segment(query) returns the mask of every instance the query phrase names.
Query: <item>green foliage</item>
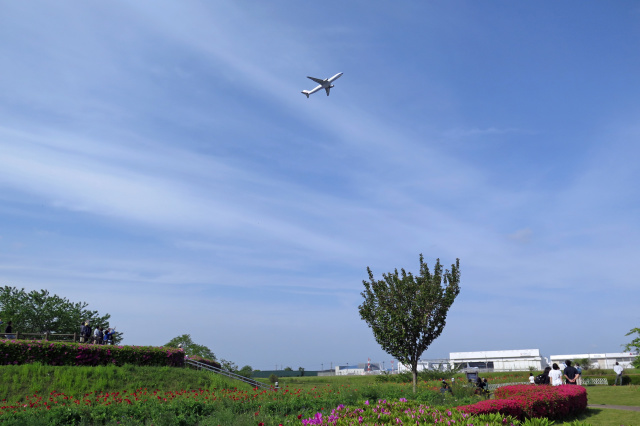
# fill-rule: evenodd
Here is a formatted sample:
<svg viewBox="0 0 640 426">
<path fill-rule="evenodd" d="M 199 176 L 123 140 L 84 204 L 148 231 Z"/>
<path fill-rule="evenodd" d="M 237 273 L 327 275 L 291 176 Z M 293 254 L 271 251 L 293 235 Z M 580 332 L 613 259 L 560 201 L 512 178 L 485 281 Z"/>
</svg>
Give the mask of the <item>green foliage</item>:
<svg viewBox="0 0 640 426">
<path fill-rule="evenodd" d="M 271 383 L 276 383 L 278 380 L 278 376 L 274 375 L 276 374 L 271 374 L 269 377 L 270 384 Z"/>
<path fill-rule="evenodd" d="M 625 336 L 629 336 L 637 333 L 637 337 L 628 343 L 624 347 L 625 351 L 632 351 L 640 353 L 640 328 L 632 328 L 629 333 Z M 640 368 L 640 355 L 633 360 L 632 365 L 636 368 Z"/>
<path fill-rule="evenodd" d="M 438 258 L 432 274 L 420 253 L 420 276 L 414 276 L 402 269 L 399 275 L 397 268 L 393 273 L 383 274 L 383 280 L 375 280 L 372 271 L 368 267 L 369 282 L 363 281 L 365 289 L 361 294 L 365 300 L 359 307 L 360 316 L 371 327 L 377 342 L 381 345 L 382 349 L 406 365 L 411 366 L 413 376 L 414 392 L 417 379 L 417 364 L 422 354 L 442 332 L 445 325 L 448 311 L 460 291 L 459 284 L 460 280 L 459 259 L 451 267 L 451 271 L 447 270 L 443 272 L 443 268 Z"/>
<path fill-rule="evenodd" d="M 187 355 L 192 356 L 197 356 L 214 361 L 217 361 L 215 354 L 206 346 L 197 344 L 194 342 L 189 334 L 183 334 L 172 339 L 164 345 L 165 347 L 176 348 L 181 347 Z"/>
<path fill-rule="evenodd" d="M 578 358 L 573 360 L 573 365 L 575 366 L 579 365 L 582 369 L 583 370 L 589 370 L 589 369 L 591 365 L 591 360 L 588 358 Z"/>
<path fill-rule="evenodd" d="M 239 374 L 245 377 L 250 378 L 253 372 L 252 366 L 246 365 L 239 370 L 238 369 L 238 374 Z"/>
<path fill-rule="evenodd" d="M 238 372 L 238 366 L 232 361 L 224 359 L 221 359 L 220 362 L 222 368 L 228 371 L 236 373 Z"/>
<path fill-rule="evenodd" d="M 23 401 L 26 396 L 37 392 L 44 395 L 56 391 L 71 395 L 80 396 L 92 392 L 114 392 L 141 388 L 158 389 L 165 391 L 181 389 L 232 389 L 236 387 L 249 389 L 249 386 L 222 376 L 184 368 L 156 367 L 141 367 L 128 364 L 122 367 L 110 366 L 84 367 L 52 366 L 37 363 L 20 365 L 0 367 L 0 400 Z"/>
<path fill-rule="evenodd" d="M 106 314 L 102 316 L 96 311 L 86 309 L 88 304 L 84 302 L 72 302 L 65 298 L 55 295 L 50 295 L 48 291 L 43 289 L 39 291 L 34 290 L 28 293 L 24 289 L 18 289 L 14 287 L 5 286 L 0 289 L 0 317 L 4 323 L 12 321 L 14 330 L 22 333 L 79 334 L 82 323 L 88 320 L 93 328 L 99 327 L 108 328 L 110 315 Z M 114 343 L 118 344 L 121 339 L 121 332 L 114 336 Z"/>
<path fill-rule="evenodd" d="M 80 344 L 68 342 L 31 341 L 13 340 L 0 340 L 0 364 L 7 365 L 15 365 L 33 363 L 39 363 L 51 365 L 87 366 L 106 365 L 122 365 L 127 364 L 157 366 L 184 366 L 184 354 L 180 351 L 172 348 L 129 346 L 121 346 Z"/>
<path fill-rule="evenodd" d="M 413 377 L 411 373 L 400 373 L 398 374 L 383 374 L 374 376 L 377 382 L 412 383 Z M 419 381 L 432 381 L 446 379 L 448 380 L 451 376 L 451 372 L 431 370 L 427 370 L 423 371 L 419 371 L 417 376 Z"/>
</svg>

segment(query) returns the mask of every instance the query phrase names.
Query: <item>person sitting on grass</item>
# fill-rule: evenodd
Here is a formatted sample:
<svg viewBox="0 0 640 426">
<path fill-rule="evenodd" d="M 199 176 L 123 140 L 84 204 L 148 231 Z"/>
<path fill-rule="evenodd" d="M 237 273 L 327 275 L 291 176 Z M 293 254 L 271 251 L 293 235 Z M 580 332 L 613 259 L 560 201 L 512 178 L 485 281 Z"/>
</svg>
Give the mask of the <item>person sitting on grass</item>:
<svg viewBox="0 0 640 426">
<path fill-rule="evenodd" d="M 478 395 L 483 393 L 484 385 L 484 384 L 481 378 L 479 377 L 478 377 L 475 384 L 476 388 L 474 392 L 474 394 Z"/>
<path fill-rule="evenodd" d="M 445 394 L 447 392 L 453 394 L 451 386 L 444 380 L 446 379 L 442 379 L 441 384 L 442 385 L 441 390 L 440 390 L 442 394 Z"/>
</svg>

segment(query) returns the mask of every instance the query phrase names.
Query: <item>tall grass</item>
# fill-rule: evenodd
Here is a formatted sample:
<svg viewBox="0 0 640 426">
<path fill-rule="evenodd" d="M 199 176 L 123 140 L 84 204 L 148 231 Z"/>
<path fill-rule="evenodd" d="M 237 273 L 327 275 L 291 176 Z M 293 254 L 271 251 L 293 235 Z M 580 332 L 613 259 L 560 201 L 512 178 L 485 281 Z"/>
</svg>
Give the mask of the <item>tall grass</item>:
<svg viewBox="0 0 640 426">
<path fill-rule="evenodd" d="M 37 363 L 12 366 L 0 366 L 0 400 L 6 400 L 14 402 L 22 401 L 25 396 L 36 393 L 43 394 L 56 391 L 75 396 L 97 391 L 102 392 L 111 392 L 144 388 L 166 390 L 191 389 L 209 389 L 242 388 L 251 389 L 248 385 L 238 382 L 233 382 L 221 376 L 210 373 L 182 368 L 160 367 L 139 367 L 128 365 L 121 367 L 107 366 L 85 367 L 60 366 L 54 367 Z"/>
</svg>

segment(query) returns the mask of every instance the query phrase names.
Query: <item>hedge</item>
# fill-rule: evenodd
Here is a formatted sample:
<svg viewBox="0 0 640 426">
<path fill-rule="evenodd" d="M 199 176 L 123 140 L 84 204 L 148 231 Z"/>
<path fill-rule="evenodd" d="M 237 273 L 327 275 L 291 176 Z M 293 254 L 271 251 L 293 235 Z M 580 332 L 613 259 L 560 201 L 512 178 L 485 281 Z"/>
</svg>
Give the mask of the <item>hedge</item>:
<svg viewBox="0 0 640 426">
<path fill-rule="evenodd" d="M 512 416 L 522 420 L 526 418 L 544 418 L 560 419 L 569 415 L 578 414 L 586 410 L 587 406 L 587 395 L 586 390 L 583 386 L 570 385 L 552 386 L 518 385 L 514 386 L 505 386 L 494 390 L 495 399 L 482 401 L 472 405 L 456 407 L 461 411 L 471 414 L 480 414 L 499 413 Z"/>
<path fill-rule="evenodd" d="M 222 369 L 222 366 L 218 362 L 198 356 L 195 356 L 191 355 L 193 356 L 188 356 L 188 359 L 195 361 L 220 369 Z"/>
<path fill-rule="evenodd" d="M 44 364 L 58 366 L 75 366 L 120 365 L 129 364 L 143 366 L 165 366 L 180 367 L 184 366 L 184 353 L 181 349 L 146 346 L 122 346 L 98 345 L 43 341 L 0 340 L 0 365 L 12 365 L 33 363 L 38 362 Z"/>
</svg>

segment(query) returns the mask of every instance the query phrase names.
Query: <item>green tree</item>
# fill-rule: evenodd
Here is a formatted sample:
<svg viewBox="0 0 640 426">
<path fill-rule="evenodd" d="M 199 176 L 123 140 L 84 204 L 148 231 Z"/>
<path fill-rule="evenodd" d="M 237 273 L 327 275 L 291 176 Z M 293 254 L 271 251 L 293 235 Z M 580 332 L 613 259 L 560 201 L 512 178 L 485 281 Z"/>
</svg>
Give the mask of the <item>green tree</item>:
<svg viewBox="0 0 640 426">
<path fill-rule="evenodd" d="M 167 343 L 163 346 L 168 347 L 176 348 L 181 345 L 185 353 L 190 356 L 197 356 L 214 361 L 216 361 L 216 357 L 214 353 L 206 346 L 197 344 L 194 342 L 189 334 L 183 334 L 172 339 Z"/>
<path fill-rule="evenodd" d="M 384 350 L 404 364 L 411 366 L 413 377 L 413 391 L 416 392 L 418 361 L 423 353 L 442 332 L 445 325 L 448 311 L 460 291 L 459 284 L 460 280 L 459 259 L 451 266 L 451 270 L 444 271 L 438 258 L 432 274 L 420 253 L 420 276 L 414 276 L 403 269 L 399 275 L 397 268 L 393 273 L 383 274 L 383 280 L 375 280 L 372 271 L 368 267 L 369 282 L 363 281 L 365 289 L 361 294 L 365 300 L 359 307 L 360 316 L 372 329 L 376 340 Z"/>
<path fill-rule="evenodd" d="M 239 370 L 238 369 L 238 374 L 239 374 L 245 377 L 250 378 L 253 372 L 252 366 L 246 365 Z"/>
<path fill-rule="evenodd" d="M 303 367 L 299 367 L 298 370 L 300 373 L 301 378 L 303 375 L 304 377 L 305 371 L 305 369 Z"/>
<path fill-rule="evenodd" d="M 28 293 L 23 289 L 6 286 L 0 288 L 0 318 L 5 322 L 12 321 L 14 330 L 24 333 L 32 333 L 67 334 L 80 333 L 81 323 L 89 321 L 93 329 L 98 327 L 109 328 L 110 314 L 101 315 L 96 311 L 87 309 L 88 304 L 84 302 L 72 302 L 65 298 L 57 295 L 51 295 L 48 290 L 32 291 Z M 119 332 L 114 338 L 114 343 L 119 343 L 123 336 Z"/>
<path fill-rule="evenodd" d="M 221 359 L 220 362 L 222 368 L 228 371 L 234 372 L 238 372 L 238 366 L 232 361 L 227 360 L 225 359 Z"/>
<path fill-rule="evenodd" d="M 629 336 L 637 333 L 638 336 L 630 342 L 624 346 L 625 351 L 633 351 L 639 353 L 639 357 L 638 355 L 631 364 L 636 368 L 640 368 L 640 328 L 633 328 L 630 332 L 625 335 Z"/>
<path fill-rule="evenodd" d="M 573 360 L 574 367 L 575 366 L 580 366 L 582 370 L 587 370 L 591 367 L 591 362 L 590 358 L 578 358 Z"/>
</svg>

